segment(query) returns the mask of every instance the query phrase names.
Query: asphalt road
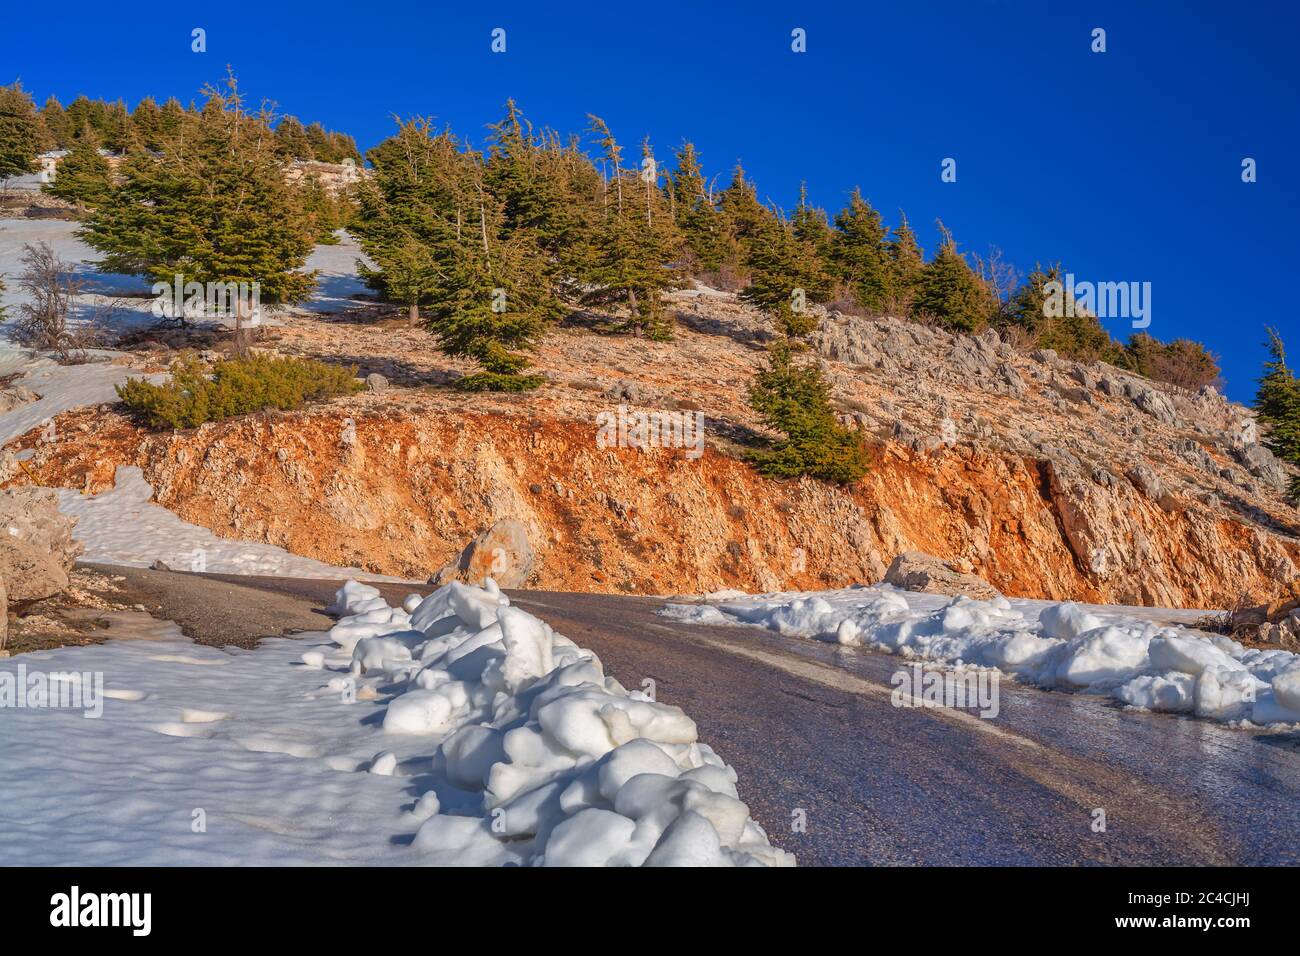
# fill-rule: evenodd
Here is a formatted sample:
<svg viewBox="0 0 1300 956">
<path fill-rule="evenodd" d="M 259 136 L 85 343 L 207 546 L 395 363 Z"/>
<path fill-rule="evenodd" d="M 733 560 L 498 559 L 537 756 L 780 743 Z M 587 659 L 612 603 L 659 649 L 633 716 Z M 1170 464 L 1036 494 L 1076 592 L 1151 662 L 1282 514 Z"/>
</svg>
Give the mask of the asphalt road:
<svg viewBox="0 0 1300 956">
<path fill-rule="evenodd" d="M 775 843 L 795 853 L 802 865 L 1143 864 L 1300 864 L 1300 734 L 1236 731 L 1204 721 L 1126 711 L 1100 699 L 1001 683 L 1000 714 L 990 721 L 962 711 L 894 707 L 889 677 L 903 664 L 899 657 L 781 636 L 760 629 L 679 624 L 655 615 L 662 602 L 648 598 L 529 591 L 511 593 L 512 600 L 599 656 L 608 671 L 630 688 L 652 679 L 657 700 L 681 706 L 697 723 L 701 737 L 738 770 L 741 796 Z M 114 569 L 157 615 L 171 618 L 202 643 L 241 643 L 289 629 L 324 629 L 330 622 L 321 612 L 339 582 Z M 392 604 L 418 587 L 379 585 Z"/>
</svg>

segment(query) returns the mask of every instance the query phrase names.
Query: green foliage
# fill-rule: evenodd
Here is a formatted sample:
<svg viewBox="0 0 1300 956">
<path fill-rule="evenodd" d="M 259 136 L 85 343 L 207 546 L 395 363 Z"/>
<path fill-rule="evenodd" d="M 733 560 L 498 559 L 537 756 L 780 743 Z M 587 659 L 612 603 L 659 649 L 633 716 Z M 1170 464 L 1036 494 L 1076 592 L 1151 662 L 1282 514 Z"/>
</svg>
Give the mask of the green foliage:
<svg viewBox="0 0 1300 956">
<path fill-rule="evenodd" d="M 999 321 L 1002 327 L 1018 329 L 1024 334 L 1026 344 L 1055 351 L 1063 357 L 1083 362 L 1104 361 L 1114 364 L 1124 364 L 1123 350 L 1104 328 L 1097 317 L 1070 299 L 1062 283 L 1062 269 L 1059 263 L 1046 268 L 1038 265 L 1010 300 Z"/>
<path fill-rule="evenodd" d="M 47 144 L 47 133 L 30 95 L 17 83 L 0 87 L 0 179 L 33 173 L 37 170 L 36 158 Z"/>
<path fill-rule="evenodd" d="M 536 386 L 537 378 L 520 374 L 529 362 L 517 350 L 530 347 L 561 311 L 554 289 L 553 262 L 533 231 L 523 225 L 538 207 L 530 205 L 525 172 L 510 168 L 506 152 L 501 152 L 495 176 L 501 196 L 491 193 L 482 156 L 462 147 L 449 131 L 437 132 L 426 119 L 402 123 L 397 134 L 369 152 L 374 172 L 359 192 L 359 209 L 352 229 L 377 268 L 363 270 L 369 282 L 387 296 L 410 305 L 415 318 L 421 306 L 427 306 L 426 324 L 446 354 L 474 359 L 484 370 L 462 380 L 461 387 L 472 390 L 515 390 Z M 503 149 L 527 150 L 532 147 L 519 138 Z"/>
<path fill-rule="evenodd" d="M 665 193 L 669 200 L 671 212 L 697 270 L 703 272 L 717 271 L 736 258 L 736 247 L 728 231 L 726 222 L 711 198 L 694 145 L 685 141 L 675 156 L 675 169 L 667 178 Z"/>
<path fill-rule="evenodd" d="M 758 200 L 755 186 L 747 180 L 745 170 L 738 163 L 734 170 L 732 182 L 718 195 L 718 207 L 732 244 L 736 247 L 740 266 L 748 267 L 772 216 L 772 212 Z"/>
<path fill-rule="evenodd" d="M 971 268 L 963 255 L 959 253 L 950 232 L 939 222 L 942 239 L 939 251 L 922 271 L 913 307 L 914 315 L 932 321 L 952 331 L 977 333 L 987 326 L 995 304 L 992 293 Z"/>
<path fill-rule="evenodd" d="M 772 347 L 767 365 L 760 370 L 750 388 L 750 404 L 761 416 L 764 424 L 785 435 L 769 447 L 752 453 L 751 459 L 760 472 L 770 477 L 785 478 L 808 476 L 841 484 L 851 483 L 865 475 L 869 468 L 867 452 L 858 433 L 839 424 L 829 401 L 829 390 L 815 364 L 796 365 L 788 342 L 780 341 Z"/>
<path fill-rule="evenodd" d="M 904 315 L 909 313 L 920 285 L 925 266 L 923 253 L 905 215 L 900 214 L 900 224 L 888 241 L 888 294 L 885 306 L 894 313 Z"/>
<path fill-rule="evenodd" d="M 1191 390 L 1195 390 L 1218 381 L 1221 371 L 1216 357 L 1201 344 L 1188 339 L 1177 339 L 1164 344 L 1143 331 L 1130 337 L 1117 364 L 1136 372 L 1148 378 Z"/>
<path fill-rule="evenodd" d="M 89 208 L 97 207 L 109 197 L 112 189 L 112 173 L 108 161 L 99 153 L 98 142 L 88 126 L 67 155 L 59 163 L 54 182 L 42 186 L 43 190 L 62 199 Z"/>
<path fill-rule="evenodd" d="M 791 225 L 773 216 L 759 226 L 750 262 L 752 283 L 740 293 L 742 298 L 758 307 L 772 319 L 781 333 L 792 338 L 805 335 L 817 328 L 816 316 L 806 307 L 811 303 L 827 301 L 831 290 L 831 279 L 814 245 L 815 239 L 801 239 Z"/>
<path fill-rule="evenodd" d="M 302 271 L 313 244 L 313 223 L 284 177 L 266 114 L 247 114 L 232 77 L 225 92 L 209 88 L 203 109 L 182 119 L 183 134 L 167 140 L 160 155 L 138 150 L 120 166 L 122 181 L 84 222 L 80 236 L 105 257 L 99 264 L 104 270 L 144 276 L 155 282 L 172 282 L 178 274 L 186 282 L 258 282 L 263 303 L 297 302 L 307 297 L 313 286 L 313 274 Z"/>
<path fill-rule="evenodd" d="M 170 379 L 160 386 L 143 379 L 129 379 L 117 388 L 118 396 L 127 407 L 153 428 L 188 428 L 266 409 L 293 410 L 312 400 L 322 400 L 359 391 L 364 386 L 356 378 L 356 370 L 311 360 L 288 357 L 275 358 L 257 354 L 246 358 L 216 362 L 210 377 L 205 373 L 203 365 L 192 357 L 173 363 Z"/>
<path fill-rule="evenodd" d="M 879 214 L 862 196 L 859 190 L 855 187 L 848 205 L 835 217 L 836 233 L 830 248 L 831 261 L 837 277 L 849 285 L 859 306 L 875 311 L 883 311 L 889 302 L 891 294 L 890 257 L 886 239 L 886 231 Z"/>
<path fill-rule="evenodd" d="M 621 149 L 602 120 L 591 116 L 592 131 L 600 135 L 604 162 L 613 172 L 612 184 L 607 187 L 585 262 L 583 303 L 595 306 L 623 305 L 628 313 L 625 327 L 658 341 L 672 338 L 672 322 L 662 301 L 663 292 L 682 286 L 684 279 L 681 270 L 673 265 L 684 245 L 665 196 L 658 183 L 659 172 L 648 141 L 643 144 L 640 172 L 622 167 Z"/>
<path fill-rule="evenodd" d="M 1283 340 L 1274 329 L 1268 330 L 1271 361 L 1264 363 L 1265 374 L 1261 379 L 1254 405 L 1260 420 L 1268 429 L 1265 439 L 1266 446 L 1280 459 L 1300 469 L 1300 381 L 1288 366 Z M 1291 497 L 1300 498 L 1300 477 L 1293 477 L 1290 488 Z"/>
</svg>

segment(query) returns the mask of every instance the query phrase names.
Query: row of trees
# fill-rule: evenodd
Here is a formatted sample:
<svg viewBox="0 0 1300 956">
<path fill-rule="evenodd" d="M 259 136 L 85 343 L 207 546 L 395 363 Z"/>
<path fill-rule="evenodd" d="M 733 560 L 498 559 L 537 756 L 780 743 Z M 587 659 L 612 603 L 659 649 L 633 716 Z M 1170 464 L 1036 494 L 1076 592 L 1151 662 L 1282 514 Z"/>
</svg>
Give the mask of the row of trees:
<svg viewBox="0 0 1300 956">
<path fill-rule="evenodd" d="M 80 96 L 65 106 L 52 94 L 39 109 L 20 83 L 0 88 L 0 167 L 6 177 L 35 171 L 34 160 L 41 152 L 56 149 L 74 150 L 86 144 L 120 154 L 140 150 L 159 151 L 182 132 L 187 118 L 200 110 L 192 101 L 187 107 L 174 97 L 159 105 L 153 97 L 144 97 L 131 111 L 122 100 L 112 102 Z M 275 119 L 275 144 L 285 159 L 340 163 L 348 159 L 360 165 L 362 158 L 351 135 L 327 130 L 319 123 L 304 124 L 295 117 L 286 115 Z"/>
</svg>

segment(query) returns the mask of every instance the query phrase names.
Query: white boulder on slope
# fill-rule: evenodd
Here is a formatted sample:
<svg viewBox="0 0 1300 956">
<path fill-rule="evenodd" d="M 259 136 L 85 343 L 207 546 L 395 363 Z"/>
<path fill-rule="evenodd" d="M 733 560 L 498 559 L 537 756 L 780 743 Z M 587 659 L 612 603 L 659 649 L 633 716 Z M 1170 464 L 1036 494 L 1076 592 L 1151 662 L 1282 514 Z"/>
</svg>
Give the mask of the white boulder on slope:
<svg viewBox="0 0 1300 956">
<path fill-rule="evenodd" d="M 482 794 L 477 815 L 426 812 L 413 845 L 429 862 L 453 865 L 793 865 L 794 857 L 774 847 L 736 794 L 736 773 L 699 739 L 694 722 L 677 707 L 659 703 L 605 675 L 599 660 L 508 600 L 490 579 L 482 589 L 454 581 L 419 601 L 391 609 L 374 589 L 351 581 L 338 591 L 333 609 L 342 616 L 329 635 L 350 656 L 353 678 L 404 686 L 388 703 L 381 726 L 396 739 L 438 735 L 432 770 L 461 789 Z"/>
</svg>

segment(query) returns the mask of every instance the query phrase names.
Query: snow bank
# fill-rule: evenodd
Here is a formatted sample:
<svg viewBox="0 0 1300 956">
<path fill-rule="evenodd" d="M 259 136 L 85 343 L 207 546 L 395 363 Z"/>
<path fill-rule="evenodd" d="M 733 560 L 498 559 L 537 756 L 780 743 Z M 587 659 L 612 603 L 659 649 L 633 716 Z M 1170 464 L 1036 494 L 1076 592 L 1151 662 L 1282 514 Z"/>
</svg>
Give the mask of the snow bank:
<svg viewBox="0 0 1300 956">
<path fill-rule="evenodd" d="M 443 812 L 440 801 L 421 801 L 414 847 L 430 862 L 442 864 L 522 864 L 552 866 L 732 865 L 790 865 L 794 858 L 772 846 L 735 791 L 736 773 L 697 738 L 696 725 L 677 707 L 661 704 L 605 675 L 598 659 L 523 610 L 515 608 L 491 581 L 482 589 L 454 582 L 420 600 L 390 608 L 374 589 L 350 582 L 338 591 L 334 607 L 344 615 L 328 635 L 349 658 L 350 678 L 377 695 L 383 688 L 398 687 L 382 714 L 382 732 L 393 739 L 420 737 L 439 741 L 431 762 L 434 773 L 474 799 L 456 812 Z"/>
<path fill-rule="evenodd" d="M 255 650 L 198 646 L 177 635 L 37 652 L 0 660 L 0 692 L 24 674 L 83 675 L 86 686 L 101 688 L 96 720 L 79 710 L 35 705 L 0 707 L 0 865 L 716 865 L 793 864 L 793 858 L 772 846 L 737 796 L 734 771 L 697 737 L 695 724 L 681 710 L 628 691 L 604 674 L 599 660 L 510 603 L 498 590 L 454 584 L 390 608 L 373 587 L 353 581 L 339 590 L 334 605 L 341 617 L 331 632 L 264 640 Z"/>
<path fill-rule="evenodd" d="M 830 592 L 773 594 L 700 604 L 670 604 L 660 612 L 671 618 L 707 624 L 752 624 L 790 635 L 874 648 L 949 664 L 991 667 L 1038 686 L 1062 688 L 1109 696 L 1140 709 L 1197 715 L 1226 723 L 1263 725 L 1300 723 L 1300 656 L 1281 650 L 1248 649 L 1226 637 L 1204 634 L 1156 620 L 1149 609 L 1090 607 L 1071 602 L 952 599 L 913 594 L 884 585 Z"/>
</svg>

